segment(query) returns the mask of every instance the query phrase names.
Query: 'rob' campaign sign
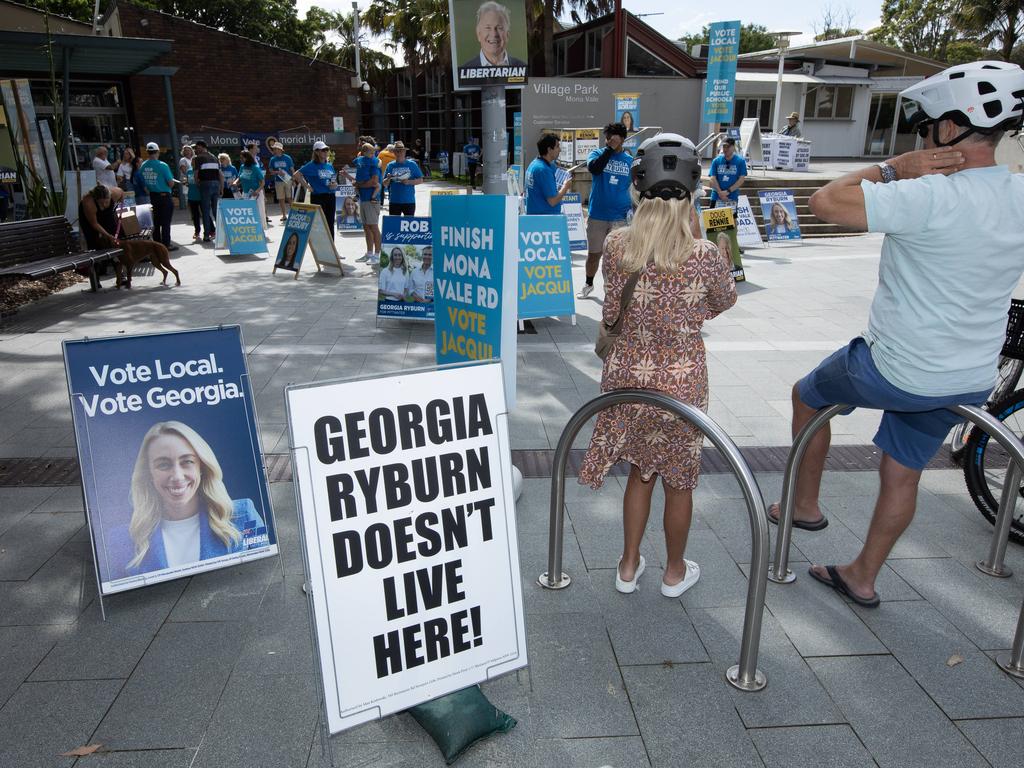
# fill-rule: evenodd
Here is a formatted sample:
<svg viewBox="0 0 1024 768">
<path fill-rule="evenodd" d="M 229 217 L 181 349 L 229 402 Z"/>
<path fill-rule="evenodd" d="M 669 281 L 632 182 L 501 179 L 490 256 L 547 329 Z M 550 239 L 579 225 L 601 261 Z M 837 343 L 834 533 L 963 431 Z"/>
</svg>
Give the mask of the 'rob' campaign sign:
<svg viewBox="0 0 1024 768">
<path fill-rule="evenodd" d="M 520 320 L 534 318 L 573 315 L 575 311 L 571 271 L 572 266 L 568 232 L 565 215 L 531 215 L 519 217 L 519 273 L 518 316 Z"/>
<path fill-rule="evenodd" d="M 733 114 L 736 73 L 740 39 L 741 21 L 713 22 L 709 28 L 709 50 L 704 98 L 703 121 L 708 124 L 731 122 Z"/>
<path fill-rule="evenodd" d="M 277 554 L 276 536 L 261 455 L 252 393 L 239 326 L 225 328 L 64 342 L 64 354 L 87 514 L 102 594 L 115 593 Z"/>
<path fill-rule="evenodd" d="M 286 388 L 286 398 L 303 547 L 310 576 L 314 626 L 329 730 L 332 734 L 525 666 L 527 659 L 506 409 L 500 364 L 488 364 Z"/>
<path fill-rule="evenodd" d="M 268 252 L 266 241 L 257 203 L 255 199 L 230 199 L 226 198 L 219 201 L 217 207 L 217 236 L 216 247 L 225 248 L 233 255 L 249 255 Z"/>
<path fill-rule="evenodd" d="M 516 199 L 503 195 L 444 196 L 433 200 L 432 232 L 435 261 L 435 300 L 436 360 L 440 364 L 501 358 L 504 365 L 506 392 L 510 404 L 515 402 L 516 304 L 518 229 L 518 205 Z"/>
<path fill-rule="evenodd" d="M 384 317 L 429 320 L 434 320 L 434 279 L 431 219 L 427 217 L 384 216 L 382 231 L 382 250 L 379 264 L 377 317 Z"/>
</svg>

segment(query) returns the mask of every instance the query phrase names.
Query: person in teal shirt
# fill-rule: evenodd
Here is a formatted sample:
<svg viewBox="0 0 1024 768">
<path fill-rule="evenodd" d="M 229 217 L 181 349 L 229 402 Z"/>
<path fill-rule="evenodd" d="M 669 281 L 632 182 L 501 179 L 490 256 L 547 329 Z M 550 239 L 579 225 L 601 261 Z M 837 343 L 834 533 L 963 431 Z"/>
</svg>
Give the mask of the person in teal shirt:
<svg viewBox="0 0 1024 768">
<path fill-rule="evenodd" d="M 283 145 L 276 142 L 271 145 L 272 155 L 268 162 L 269 174 L 274 184 L 276 197 L 280 209 L 282 222 L 286 221 L 292 196 L 292 176 L 294 172 L 294 162 L 290 155 L 285 153 Z"/>
<path fill-rule="evenodd" d="M 194 168 L 189 167 L 186 176 L 188 190 L 187 195 L 187 200 L 194 228 L 193 242 L 198 242 L 200 239 L 200 227 L 202 219 L 201 204 L 201 194 L 199 186 L 195 178 Z"/>
<path fill-rule="evenodd" d="M 218 158 L 224 180 L 223 198 L 233 198 L 232 184 L 238 175 L 238 170 L 231 162 L 229 155 L 225 153 L 219 153 Z"/>
<path fill-rule="evenodd" d="M 245 197 L 257 200 L 261 224 L 266 221 L 265 204 L 263 186 L 265 175 L 252 153 L 248 150 L 243 150 L 241 154 L 242 164 L 234 184 L 240 187 Z"/>
<path fill-rule="evenodd" d="M 416 198 L 415 186 L 421 183 L 423 179 L 423 175 L 416 161 L 406 158 L 406 149 L 404 143 L 396 142 L 394 146 L 397 158 L 389 163 L 384 170 L 383 184 L 390 190 L 389 203 L 389 215 L 396 215 L 415 216 Z"/>
<path fill-rule="evenodd" d="M 177 250 L 177 246 L 172 243 L 170 237 L 170 227 L 174 208 L 172 196 L 173 184 L 178 183 L 167 164 L 159 160 L 160 146 L 154 142 L 149 142 L 146 147 L 148 158 L 139 170 L 151 200 L 154 229 L 153 234 L 154 240 L 163 243 L 170 251 Z"/>
</svg>

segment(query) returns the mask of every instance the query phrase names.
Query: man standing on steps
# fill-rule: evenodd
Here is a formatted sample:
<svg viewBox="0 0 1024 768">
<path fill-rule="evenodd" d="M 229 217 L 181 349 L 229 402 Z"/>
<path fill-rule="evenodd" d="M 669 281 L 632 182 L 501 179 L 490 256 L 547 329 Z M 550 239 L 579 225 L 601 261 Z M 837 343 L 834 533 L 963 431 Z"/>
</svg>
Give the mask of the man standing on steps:
<svg viewBox="0 0 1024 768">
<path fill-rule="evenodd" d="M 903 91 L 900 98 L 918 105 L 912 122 L 926 147 L 833 180 L 810 198 L 811 212 L 823 221 L 884 234 L 877 287 L 864 333 L 828 358 L 793 387 L 793 435 L 797 435 L 820 408 L 838 403 L 884 411 L 874 442 L 881 449 L 880 490 L 863 548 L 847 565 L 812 565 L 809 575 L 865 607 L 879 605 L 875 581 L 892 548 L 913 519 L 921 474 L 959 417 L 945 409 L 948 405 L 984 403 L 994 384 L 1011 296 L 1024 271 L 1024 241 L 1016 224 L 1024 218 L 1024 178 L 995 163 L 995 148 L 1006 131 L 1019 130 L 1024 122 L 1024 72 L 1015 64 L 990 61 L 954 66 Z M 796 484 L 794 526 L 817 531 L 829 524 L 818 505 L 819 489 L 830 439 L 827 425 L 809 444 Z M 778 505 L 771 506 L 768 518 L 777 523 Z"/>
<path fill-rule="evenodd" d="M 709 176 L 712 188 L 711 201 L 711 207 L 731 206 L 735 210 L 739 196 L 739 190 L 748 174 L 745 159 L 735 152 L 736 142 L 734 138 L 728 137 L 723 142 L 723 152 L 712 161 Z"/>
<path fill-rule="evenodd" d="M 587 298 L 594 291 L 594 279 L 599 267 L 605 239 L 612 230 L 626 225 L 628 216 L 632 206 L 630 173 L 633 157 L 622 147 L 628 134 L 624 123 L 610 123 L 603 129 L 606 142 L 604 149 L 595 149 L 589 154 L 587 167 L 592 176 L 587 227 L 588 254 L 585 269 L 586 281 L 576 298 Z"/>
</svg>

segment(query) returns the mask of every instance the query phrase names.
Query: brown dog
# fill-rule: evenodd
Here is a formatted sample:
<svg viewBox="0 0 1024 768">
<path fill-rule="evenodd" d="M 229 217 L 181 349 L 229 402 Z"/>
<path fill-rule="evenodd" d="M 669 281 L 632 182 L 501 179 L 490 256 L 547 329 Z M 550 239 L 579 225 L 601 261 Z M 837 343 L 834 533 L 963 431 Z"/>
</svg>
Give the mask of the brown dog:
<svg viewBox="0 0 1024 768">
<path fill-rule="evenodd" d="M 132 272 L 135 264 L 148 259 L 163 275 L 162 285 L 167 283 L 168 270 L 173 273 L 176 279 L 176 286 L 181 284 L 179 273 L 171 264 L 168 250 L 163 244 L 150 240 L 117 240 L 117 246 L 123 249 L 116 266 L 118 285 L 124 284 L 127 288 L 131 288 Z"/>
</svg>

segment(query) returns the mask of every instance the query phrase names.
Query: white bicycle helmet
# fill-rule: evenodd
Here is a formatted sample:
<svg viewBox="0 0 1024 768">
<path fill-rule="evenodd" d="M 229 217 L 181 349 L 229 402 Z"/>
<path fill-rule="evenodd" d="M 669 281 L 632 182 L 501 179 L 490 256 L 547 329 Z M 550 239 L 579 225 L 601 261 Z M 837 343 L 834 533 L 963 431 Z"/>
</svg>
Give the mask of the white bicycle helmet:
<svg viewBox="0 0 1024 768">
<path fill-rule="evenodd" d="M 900 94 L 903 99 L 916 102 L 919 110 L 909 119 L 912 124 L 932 125 L 937 145 L 937 121 L 945 119 L 953 120 L 957 125 L 971 129 L 949 144 L 954 144 L 971 133 L 989 134 L 997 131 L 1020 130 L 1024 115 L 1024 71 L 1016 64 L 998 61 L 980 61 L 951 67 L 904 90 Z"/>
<path fill-rule="evenodd" d="M 690 199 L 700 179 L 701 171 L 700 160 L 691 141 L 681 135 L 672 133 L 661 133 L 642 142 L 631 166 L 631 180 L 642 198 L 681 199 Z"/>
</svg>

